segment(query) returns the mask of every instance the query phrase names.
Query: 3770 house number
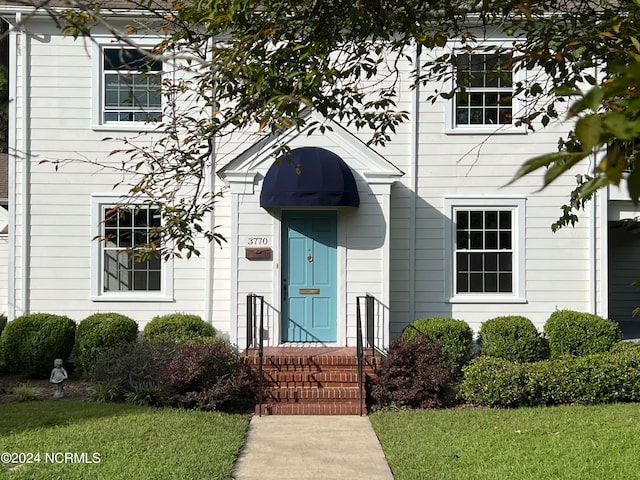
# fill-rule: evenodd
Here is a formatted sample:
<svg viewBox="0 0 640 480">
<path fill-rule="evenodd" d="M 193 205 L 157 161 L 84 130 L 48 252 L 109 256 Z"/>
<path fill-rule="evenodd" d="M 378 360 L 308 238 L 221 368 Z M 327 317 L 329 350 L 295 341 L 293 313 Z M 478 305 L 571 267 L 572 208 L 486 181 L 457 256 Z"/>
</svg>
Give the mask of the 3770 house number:
<svg viewBox="0 0 640 480">
<path fill-rule="evenodd" d="M 269 245 L 269 241 L 268 237 L 248 237 L 247 240 L 247 245 L 252 246 L 267 246 Z"/>
</svg>

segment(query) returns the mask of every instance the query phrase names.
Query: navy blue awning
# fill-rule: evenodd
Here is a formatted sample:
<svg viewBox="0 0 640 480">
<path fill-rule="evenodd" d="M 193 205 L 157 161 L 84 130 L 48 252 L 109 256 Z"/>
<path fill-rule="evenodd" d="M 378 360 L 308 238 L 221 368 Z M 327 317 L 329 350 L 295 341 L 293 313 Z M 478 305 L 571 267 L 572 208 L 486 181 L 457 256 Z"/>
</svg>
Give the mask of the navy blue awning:
<svg viewBox="0 0 640 480">
<path fill-rule="evenodd" d="M 265 177 L 260 198 L 260 206 L 265 207 L 315 206 L 341 206 L 358 207 L 360 202 L 356 182 L 351 171 L 345 162 L 337 155 L 325 149 L 317 147 L 303 147 L 295 149 L 283 156 L 271 166 Z"/>
</svg>

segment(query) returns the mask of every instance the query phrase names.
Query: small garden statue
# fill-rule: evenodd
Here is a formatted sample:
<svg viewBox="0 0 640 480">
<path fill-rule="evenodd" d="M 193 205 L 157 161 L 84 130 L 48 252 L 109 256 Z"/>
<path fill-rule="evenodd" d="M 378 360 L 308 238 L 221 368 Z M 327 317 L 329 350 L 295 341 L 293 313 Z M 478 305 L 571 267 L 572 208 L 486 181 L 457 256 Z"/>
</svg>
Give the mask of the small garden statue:
<svg viewBox="0 0 640 480">
<path fill-rule="evenodd" d="M 64 380 L 68 379 L 68 375 L 66 371 L 63 367 L 63 363 L 61 359 L 54 359 L 54 367 L 51 373 L 50 378 L 50 382 L 55 385 L 54 398 L 60 398 L 64 397 L 63 384 Z"/>
</svg>

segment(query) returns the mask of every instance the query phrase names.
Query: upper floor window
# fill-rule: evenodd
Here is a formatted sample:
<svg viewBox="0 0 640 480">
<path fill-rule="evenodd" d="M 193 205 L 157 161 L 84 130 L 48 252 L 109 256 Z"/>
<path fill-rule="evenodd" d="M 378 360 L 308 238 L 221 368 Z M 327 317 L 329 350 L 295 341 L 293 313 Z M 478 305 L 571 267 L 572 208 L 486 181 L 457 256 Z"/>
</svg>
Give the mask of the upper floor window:
<svg viewBox="0 0 640 480">
<path fill-rule="evenodd" d="M 509 55 L 489 54 L 475 54 L 467 53 L 457 55 L 457 69 L 456 76 L 458 90 L 455 97 L 455 125 L 511 125 L 513 116 L 513 94 L 512 90 L 513 82 Z"/>
<path fill-rule="evenodd" d="M 449 133 L 489 132 L 502 133 L 525 132 L 524 128 L 520 129 L 513 128 L 515 119 L 521 106 L 518 98 L 514 93 L 514 86 L 518 79 L 513 69 L 512 59 L 510 55 L 497 53 L 480 53 L 463 51 L 456 53 L 454 82 L 452 86 L 455 90 L 448 112 L 447 129 Z"/>
<path fill-rule="evenodd" d="M 99 49 L 99 70 L 97 108 L 96 117 L 97 125 L 110 126 L 133 127 L 138 128 L 143 125 L 152 122 L 159 122 L 162 118 L 162 78 L 163 62 L 146 56 L 142 51 L 137 49 L 112 46 L 103 46 Z"/>
</svg>

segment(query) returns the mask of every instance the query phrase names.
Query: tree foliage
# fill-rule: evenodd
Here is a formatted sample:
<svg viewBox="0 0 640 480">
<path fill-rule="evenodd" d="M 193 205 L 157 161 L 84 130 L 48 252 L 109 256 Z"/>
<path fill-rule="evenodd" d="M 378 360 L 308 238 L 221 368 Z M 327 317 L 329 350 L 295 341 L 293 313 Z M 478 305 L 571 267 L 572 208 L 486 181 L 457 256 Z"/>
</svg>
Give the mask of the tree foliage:
<svg viewBox="0 0 640 480">
<path fill-rule="evenodd" d="M 580 162 L 595 161 L 593 171 L 578 177 L 578 183 L 554 228 L 576 222 L 578 211 L 597 189 L 627 180 L 630 198 L 637 203 L 640 195 L 640 171 L 635 169 L 636 141 L 640 128 L 638 88 L 640 77 L 640 1 L 571 0 L 527 2 L 508 0 L 474 2 L 466 0 L 304 0 L 130 0 L 129 5 L 147 14 L 122 28 L 113 25 L 106 2 L 58 0 L 68 8 L 53 9 L 53 2 L 38 2 L 39 8 L 47 10 L 70 36 L 91 36 L 96 27 L 105 28 L 128 43 L 133 32 L 151 29 L 163 34 L 164 39 L 146 53 L 172 62 L 178 74 L 165 81 L 165 120 L 158 127 L 159 139 L 152 142 L 127 139 L 125 147 L 113 153 L 126 156 L 122 169 L 137 176 L 129 191 L 133 195 L 144 194 L 162 208 L 165 221 L 160 236 L 174 240 L 174 252 L 198 253 L 195 238 L 202 235 L 215 242 L 222 239 L 205 221 L 220 193 L 210 191 L 206 180 L 214 168 L 216 146 L 237 129 L 265 135 L 291 128 L 327 129 L 329 124 L 309 125 L 303 108 L 311 108 L 350 127 L 369 130 L 372 145 L 389 142 L 398 126 L 409 117 L 398 102 L 399 82 L 407 69 L 413 84 L 437 85 L 431 101 L 453 96 L 447 83 L 455 71 L 458 51 L 467 53 L 482 48 L 511 55 L 511 69 L 527 72 L 515 86 L 515 94 L 527 97 L 526 110 L 517 113 L 517 122 L 531 129 L 545 127 L 569 112 L 571 131 L 559 141 L 558 151 L 526 161 L 513 180 L 544 168 L 545 187 Z M 499 37 L 505 40 L 489 46 L 478 41 Z M 454 39 L 459 51 L 443 48 Z"/>
</svg>

